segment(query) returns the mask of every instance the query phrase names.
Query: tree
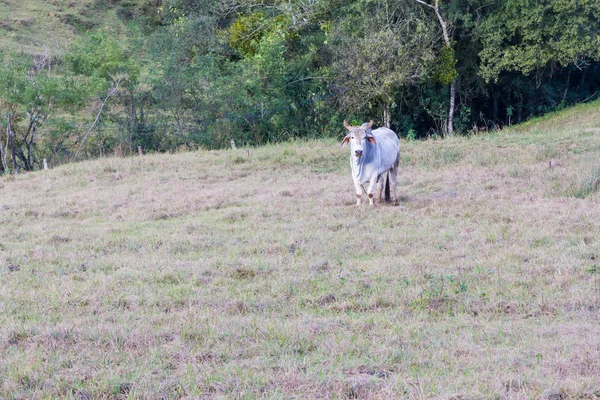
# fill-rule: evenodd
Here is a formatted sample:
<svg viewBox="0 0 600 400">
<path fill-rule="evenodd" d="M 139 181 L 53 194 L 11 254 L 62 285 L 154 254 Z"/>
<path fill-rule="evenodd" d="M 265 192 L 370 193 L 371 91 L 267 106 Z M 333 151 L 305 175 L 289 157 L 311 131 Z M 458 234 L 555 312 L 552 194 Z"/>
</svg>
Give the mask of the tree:
<svg viewBox="0 0 600 400">
<path fill-rule="evenodd" d="M 563 66 L 571 65 L 582 69 L 590 60 L 600 60 L 600 3 L 596 1 L 564 0 L 546 0 L 542 1 L 522 0 L 493 1 L 477 31 L 483 47 L 479 54 L 481 58 L 481 76 L 488 80 L 497 80 L 501 71 L 515 71 L 528 75 L 534 74 L 539 85 L 544 74 L 551 76 L 558 65 Z"/>
<path fill-rule="evenodd" d="M 433 56 L 431 49 L 434 39 L 434 32 L 419 12 L 413 9 L 410 2 L 391 2 L 387 0 L 380 0 L 376 2 L 356 2 L 349 6 L 345 18 L 335 32 L 337 60 L 334 66 L 335 81 L 338 86 L 344 89 L 340 97 L 341 109 L 346 110 L 365 110 L 374 105 L 378 108 L 385 126 L 391 126 L 391 109 L 395 102 L 396 95 L 401 88 L 417 84 L 423 77 L 423 62 Z"/>
<path fill-rule="evenodd" d="M 13 170 L 19 167 L 25 170 L 30 170 L 41 163 L 36 154 L 36 147 L 40 133 L 40 128 L 45 125 L 52 114 L 67 107 L 76 108 L 82 106 L 82 98 L 86 97 L 87 85 L 80 79 L 69 74 L 57 67 L 51 68 L 47 58 L 35 60 L 27 56 L 16 54 L 5 54 L 0 61 L 0 107 L 6 116 L 7 134 L 7 143 L 10 142 L 13 161 Z M 8 169 L 5 150 L 2 158 L 4 171 Z"/>
<path fill-rule="evenodd" d="M 454 55 L 454 51 L 450 37 L 447 19 L 442 16 L 440 9 L 440 0 L 433 0 L 433 3 L 428 3 L 422 0 L 414 0 L 419 3 L 433 10 L 439 22 L 442 32 L 445 46 L 441 54 L 439 61 L 442 67 L 447 70 L 446 74 L 441 76 L 440 82 L 444 83 L 449 80 L 450 86 L 450 96 L 448 116 L 447 131 L 448 135 L 452 135 L 454 129 L 453 127 L 456 91 L 456 71 L 454 67 L 456 63 Z"/>
<path fill-rule="evenodd" d="M 188 7 L 182 2 L 178 2 L 177 9 L 170 9 L 172 23 L 154 34 L 149 47 L 152 60 L 151 76 L 152 94 L 160 118 L 175 122 L 167 127 L 168 135 L 190 147 L 197 145 L 219 147 L 228 144 L 231 137 L 240 143 L 259 144 L 301 135 L 315 135 L 323 125 L 314 123 L 334 113 L 331 108 L 320 107 L 319 95 L 327 90 L 321 70 L 324 48 L 325 32 L 315 23 L 306 20 L 310 12 L 305 8 L 281 2 L 270 4 L 248 1 L 222 3 L 217 7 L 207 0 L 207 7 L 201 8 Z"/>
<path fill-rule="evenodd" d="M 73 155 L 74 162 L 94 127 L 98 124 L 109 99 L 118 97 L 126 112 L 128 138 L 127 143 L 130 155 L 133 147 L 133 135 L 140 123 L 136 110 L 139 69 L 137 63 L 128 52 L 115 38 L 106 32 L 100 30 L 93 32 L 89 32 L 85 35 L 75 40 L 65 58 L 67 64 L 73 74 L 87 81 L 98 105 L 92 124 L 80 138 L 77 150 Z"/>
</svg>

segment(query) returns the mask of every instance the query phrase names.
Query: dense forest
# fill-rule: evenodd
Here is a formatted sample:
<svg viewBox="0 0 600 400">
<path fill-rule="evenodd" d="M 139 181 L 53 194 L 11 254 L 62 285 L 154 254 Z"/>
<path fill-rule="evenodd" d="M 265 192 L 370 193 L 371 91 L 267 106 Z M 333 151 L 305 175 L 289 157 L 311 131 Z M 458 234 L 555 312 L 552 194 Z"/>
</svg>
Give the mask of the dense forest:
<svg viewBox="0 0 600 400">
<path fill-rule="evenodd" d="M 16 49 L 0 50 L 0 172 L 40 169 L 44 158 L 52 165 L 106 155 L 161 151 L 229 146 L 231 138 L 239 145 L 257 145 L 297 138 L 311 138 L 341 135 L 343 119 L 358 121 L 374 119 L 378 125 L 386 125 L 408 139 L 488 131 L 596 98 L 600 89 L 600 2 L 585 0 L 238 0 L 154 0 L 135 7 L 123 1 L 98 0 L 90 2 L 90 12 L 111 9 L 122 23 L 122 28 L 77 26 L 79 32 L 64 51 L 32 54 Z"/>
</svg>

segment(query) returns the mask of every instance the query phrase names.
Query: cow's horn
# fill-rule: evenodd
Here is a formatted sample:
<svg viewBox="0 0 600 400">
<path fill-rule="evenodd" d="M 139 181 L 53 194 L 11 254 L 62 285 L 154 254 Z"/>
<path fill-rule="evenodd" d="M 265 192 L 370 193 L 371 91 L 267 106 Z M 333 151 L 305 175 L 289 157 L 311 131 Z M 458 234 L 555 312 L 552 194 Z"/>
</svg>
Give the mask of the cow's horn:
<svg viewBox="0 0 600 400">
<path fill-rule="evenodd" d="M 349 130 L 351 129 L 351 127 L 345 119 L 343 122 L 344 127 Z"/>
<path fill-rule="evenodd" d="M 367 124 L 365 128 L 366 129 L 368 130 L 369 128 L 370 130 L 373 125 L 374 121 L 372 120 L 370 120 Z"/>
</svg>

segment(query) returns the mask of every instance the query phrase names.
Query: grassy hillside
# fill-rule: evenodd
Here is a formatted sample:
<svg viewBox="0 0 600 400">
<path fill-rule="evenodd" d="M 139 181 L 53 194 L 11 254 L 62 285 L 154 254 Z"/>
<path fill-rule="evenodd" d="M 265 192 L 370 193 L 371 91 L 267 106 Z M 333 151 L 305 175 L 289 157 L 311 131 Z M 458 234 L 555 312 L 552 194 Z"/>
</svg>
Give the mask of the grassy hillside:
<svg viewBox="0 0 600 400">
<path fill-rule="evenodd" d="M 127 1 L 115 0 L 89 0 L 85 1 L 61 0 L 40 1 L 36 0 L 1 0 L 0 5 L 0 50 L 15 50 L 34 55 L 41 54 L 48 52 L 52 55 L 62 52 L 77 34 L 84 32 L 89 29 L 106 28 L 116 32 L 124 31 L 125 24 L 129 21 L 141 16 L 152 8 L 152 1 L 131 0 Z"/>
<path fill-rule="evenodd" d="M 0 398 L 287 398 L 530 399 L 600 398 L 600 362 L 600 103 L 595 103 L 493 135 L 402 143 L 398 206 L 356 207 L 346 152 L 336 141 L 300 142 L 254 149 L 109 158 L 0 179 Z"/>
</svg>

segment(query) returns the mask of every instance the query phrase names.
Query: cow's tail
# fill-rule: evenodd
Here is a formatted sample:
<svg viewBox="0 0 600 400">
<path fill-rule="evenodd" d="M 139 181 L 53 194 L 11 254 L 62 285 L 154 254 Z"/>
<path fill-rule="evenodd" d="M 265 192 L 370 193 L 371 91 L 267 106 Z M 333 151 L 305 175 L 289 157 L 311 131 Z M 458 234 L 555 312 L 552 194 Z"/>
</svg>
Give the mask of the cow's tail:
<svg viewBox="0 0 600 400">
<path fill-rule="evenodd" d="M 391 202 L 390 187 L 389 181 L 390 177 L 390 173 L 388 170 L 386 178 L 385 191 L 385 202 Z"/>
</svg>

